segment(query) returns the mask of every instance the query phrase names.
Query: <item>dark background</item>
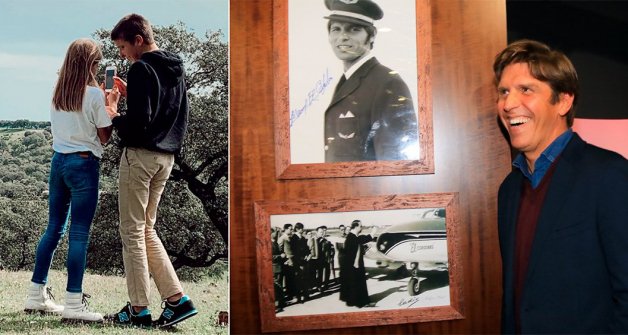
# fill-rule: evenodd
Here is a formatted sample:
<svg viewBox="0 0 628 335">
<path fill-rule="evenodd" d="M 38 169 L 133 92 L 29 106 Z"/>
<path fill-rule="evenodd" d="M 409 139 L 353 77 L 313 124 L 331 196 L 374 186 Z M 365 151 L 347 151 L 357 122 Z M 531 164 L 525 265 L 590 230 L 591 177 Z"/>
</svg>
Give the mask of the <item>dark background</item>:
<svg viewBox="0 0 628 335">
<path fill-rule="evenodd" d="M 628 1 L 542 1 L 506 0 L 507 18 L 508 42 L 524 38 L 537 40 L 545 43 L 566 53 L 573 63 L 578 73 L 580 82 L 580 98 L 575 117 L 594 119 L 628 119 Z"/>
</svg>

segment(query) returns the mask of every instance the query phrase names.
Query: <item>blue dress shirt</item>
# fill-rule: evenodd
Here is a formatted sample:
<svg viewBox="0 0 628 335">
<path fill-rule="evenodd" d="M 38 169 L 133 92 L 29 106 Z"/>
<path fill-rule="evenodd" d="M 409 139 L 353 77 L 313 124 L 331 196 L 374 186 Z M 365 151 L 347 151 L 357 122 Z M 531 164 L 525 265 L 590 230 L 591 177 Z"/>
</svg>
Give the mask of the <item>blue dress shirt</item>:
<svg viewBox="0 0 628 335">
<path fill-rule="evenodd" d="M 570 128 L 562 134 L 551 143 L 541 154 L 535 163 L 534 172 L 530 173 L 526 159 L 522 153 L 518 154 L 513 162 L 513 166 L 521 170 L 524 176 L 530 180 L 533 188 L 535 188 L 539 185 L 545 174 L 551 165 L 561 153 L 573 136 L 573 130 Z"/>
</svg>

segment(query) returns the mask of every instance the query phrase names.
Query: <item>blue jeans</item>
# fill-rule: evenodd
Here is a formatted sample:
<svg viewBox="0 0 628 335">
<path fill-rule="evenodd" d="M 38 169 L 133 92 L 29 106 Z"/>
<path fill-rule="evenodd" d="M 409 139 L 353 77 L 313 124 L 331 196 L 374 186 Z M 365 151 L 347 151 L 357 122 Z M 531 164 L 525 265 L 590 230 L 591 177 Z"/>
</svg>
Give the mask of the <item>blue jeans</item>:
<svg viewBox="0 0 628 335">
<path fill-rule="evenodd" d="M 90 153 L 79 153 L 63 154 L 55 152 L 52 159 L 49 180 L 49 220 L 47 228 L 40 240 L 36 251 L 35 266 L 31 282 L 42 284 L 46 283 L 54 252 L 65 233 L 68 225 L 68 220 L 71 216 L 69 239 L 69 246 L 66 265 L 68 274 L 67 291 L 75 293 L 82 292 L 82 284 L 86 261 L 86 256 L 89 239 L 89 233 L 98 202 L 99 169 L 100 165 L 98 159 Z"/>
</svg>

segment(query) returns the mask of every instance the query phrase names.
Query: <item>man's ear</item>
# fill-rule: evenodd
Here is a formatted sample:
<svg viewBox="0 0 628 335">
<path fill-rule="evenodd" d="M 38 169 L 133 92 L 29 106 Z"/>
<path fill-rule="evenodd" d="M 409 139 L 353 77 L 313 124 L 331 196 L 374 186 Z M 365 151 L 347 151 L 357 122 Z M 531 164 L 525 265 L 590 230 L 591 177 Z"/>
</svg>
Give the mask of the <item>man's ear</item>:
<svg viewBox="0 0 628 335">
<path fill-rule="evenodd" d="M 134 45 L 139 46 L 143 45 L 144 43 L 143 37 L 139 35 L 135 35 L 134 41 Z"/>
<path fill-rule="evenodd" d="M 573 105 L 574 97 L 574 95 L 570 93 L 560 93 L 559 96 L 559 104 L 561 108 L 560 107 L 559 113 L 561 116 L 565 116 L 571 109 Z"/>
</svg>

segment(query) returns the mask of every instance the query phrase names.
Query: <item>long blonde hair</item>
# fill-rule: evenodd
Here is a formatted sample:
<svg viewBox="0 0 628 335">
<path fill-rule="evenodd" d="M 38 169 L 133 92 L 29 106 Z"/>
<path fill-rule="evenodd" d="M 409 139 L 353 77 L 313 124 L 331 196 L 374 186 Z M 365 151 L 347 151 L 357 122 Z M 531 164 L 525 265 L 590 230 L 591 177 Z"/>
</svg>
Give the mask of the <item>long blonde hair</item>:
<svg viewBox="0 0 628 335">
<path fill-rule="evenodd" d="M 62 66 L 59 72 L 59 76 L 55 88 L 52 100 L 53 107 L 57 110 L 70 111 L 80 111 L 82 108 L 82 104 L 86 86 L 98 86 L 93 69 L 103 57 L 100 47 L 95 41 L 87 38 L 83 38 L 73 41 L 69 46 Z"/>
</svg>

